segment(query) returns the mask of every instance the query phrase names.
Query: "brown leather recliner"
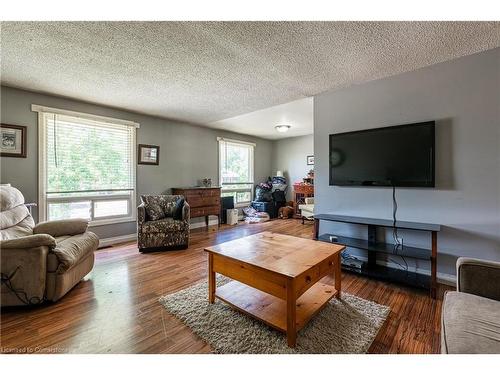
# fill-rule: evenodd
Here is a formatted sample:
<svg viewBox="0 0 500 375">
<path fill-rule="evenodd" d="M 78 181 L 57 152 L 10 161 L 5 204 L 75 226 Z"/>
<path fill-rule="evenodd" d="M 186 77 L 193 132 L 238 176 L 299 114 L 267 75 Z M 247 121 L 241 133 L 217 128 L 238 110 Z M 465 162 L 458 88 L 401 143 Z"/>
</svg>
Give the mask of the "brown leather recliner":
<svg viewBox="0 0 500 375">
<path fill-rule="evenodd" d="M 1 274 L 2 278 L 1 293 L 1 306 L 7 306 L 36 304 L 46 301 L 56 301 L 62 297 L 86 275 L 92 270 L 94 262 L 94 252 L 98 247 L 100 241 L 94 233 L 87 231 L 88 221 L 84 219 L 74 219 L 50 221 L 35 225 L 33 219 L 24 204 L 24 197 L 18 189 L 10 186 L 0 186 L 0 230 Z"/>
</svg>

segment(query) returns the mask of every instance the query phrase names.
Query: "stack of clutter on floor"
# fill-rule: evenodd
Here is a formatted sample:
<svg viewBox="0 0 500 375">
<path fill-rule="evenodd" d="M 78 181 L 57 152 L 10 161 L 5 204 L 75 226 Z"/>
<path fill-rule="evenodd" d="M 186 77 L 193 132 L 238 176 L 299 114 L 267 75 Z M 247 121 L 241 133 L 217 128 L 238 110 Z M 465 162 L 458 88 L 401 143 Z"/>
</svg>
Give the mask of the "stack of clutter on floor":
<svg viewBox="0 0 500 375">
<path fill-rule="evenodd" d="M 259 223 L 267 221 L 270 219 L 270 215 L 266 212 L 260 212 L 256 210 L 252 207 L 247 207 L 243 209 L 243 211 L 246 216 L 245 218 L 245 222 L 251 224 Z"/>
<path fill-rule="evenodd" d="M 250 207 L 259 212 L 264 212 L 268 214 L 270 219 L 278 218 L 278 213 L 281 207 L 286 206 L 286 198 L 285 194 L 287 186 L 287 182 L 280 171 L 278 171 L 277 176 L 269 177 L 267 181 L 258 184 L 255 189 L 255 198 L 251 203 Z"/>
</svg>

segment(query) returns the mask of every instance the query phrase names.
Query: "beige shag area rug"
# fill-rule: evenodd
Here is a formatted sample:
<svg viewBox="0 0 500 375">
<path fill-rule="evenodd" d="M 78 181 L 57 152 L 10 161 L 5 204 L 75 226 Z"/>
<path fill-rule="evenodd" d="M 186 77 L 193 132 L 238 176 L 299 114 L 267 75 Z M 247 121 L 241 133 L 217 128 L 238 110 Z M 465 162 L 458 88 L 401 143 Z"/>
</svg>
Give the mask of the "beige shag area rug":
<svg viewBox="0 0 500 375">
<path fill-rule="evenodd" d="M 206 281 L 175 293 L 161 297 L 159 301 L 168 311 L 182 321 L 211 346 L 216 353 L 227 354 L 251 353 L 255 354 L 330 353 L 354 354 L 366 353 L 391 310 L 387 307 L 343 292 L 341 300 L 334 298 L 298 333 L 296 348 L 292 349 L 287 346 L 286 335 L 264 324 L 233 309 L 223 302 L 218 300 L 211 306 L 208 302 L 208 286 Z M 227 278 L 218 276 L 217 284 L 222 285 L 228 282 Z"/>
</svg>

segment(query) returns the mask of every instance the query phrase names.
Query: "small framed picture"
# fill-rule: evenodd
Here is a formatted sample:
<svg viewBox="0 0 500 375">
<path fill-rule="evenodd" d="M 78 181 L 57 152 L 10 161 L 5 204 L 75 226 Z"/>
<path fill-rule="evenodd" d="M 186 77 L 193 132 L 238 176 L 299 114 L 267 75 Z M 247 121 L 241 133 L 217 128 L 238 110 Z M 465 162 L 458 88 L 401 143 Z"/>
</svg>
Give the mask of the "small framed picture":
<svg viewBox="0 0 500 375">
<path fill-rule="evenodd" d="M 15 157 L 26 158 L 27 156 L 26 151 L 26 147 L 27 137 L 26 139 L 27 127 L 23 126 L 4 124 L 0 124 L 0 155 L 3 157 Z"/>
<path fill-rule="evenodd" d="M 153 165 L 159 165 L 159 146 L 140 144 L 138 146 L 138 164 Z"/>
<path fill-rule="evenodd" d="M 307 165 L 314 165 L 314 156 L 312 155 L 308 156 L 307 157 Z"/>
</svg>

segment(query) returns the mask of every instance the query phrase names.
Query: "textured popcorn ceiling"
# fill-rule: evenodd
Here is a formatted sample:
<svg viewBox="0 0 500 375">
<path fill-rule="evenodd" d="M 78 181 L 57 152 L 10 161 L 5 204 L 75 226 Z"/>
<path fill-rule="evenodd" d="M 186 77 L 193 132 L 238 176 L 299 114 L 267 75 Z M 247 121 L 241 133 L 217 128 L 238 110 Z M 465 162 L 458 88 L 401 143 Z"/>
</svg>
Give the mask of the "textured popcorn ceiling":
<svg viewBox="0 0 500 375">
<path fill-rule="evenodd" d="M 326 91 L 388 76 L 500 46 L 500 23 L 494 22 L 124 22 L 1 22 L 1 80 L 4 85 L 45 92 L 149 114 L 205 125 L 224 119 L 300 99 Z M 247 133 L 265 136 L 248 128 Z"/>
</svg>

